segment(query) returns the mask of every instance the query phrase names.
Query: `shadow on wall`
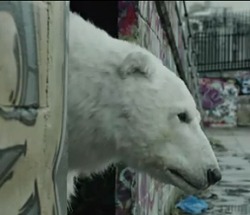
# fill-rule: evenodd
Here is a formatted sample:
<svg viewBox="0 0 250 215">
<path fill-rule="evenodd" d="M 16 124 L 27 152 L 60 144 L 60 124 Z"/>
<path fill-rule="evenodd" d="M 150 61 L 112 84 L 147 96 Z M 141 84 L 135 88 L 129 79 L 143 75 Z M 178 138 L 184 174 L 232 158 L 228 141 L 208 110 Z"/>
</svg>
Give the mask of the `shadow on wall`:
<svg viewBox="0 0 250 215">
<path fill-rule="evenodd" d="M 97 26 L 103 29 L 109 33 L 112 37 L 118 38 L 118 5 L 117 1 L 70 1 L 70 9 L 71 11 L 79 13 L 83 18 L 89 20 L 95 24 Z"/>
<path fill-rule="evenodd" d="M 86 214 L 91 215 L 115 215 L 115 168 L 112 167 L 106 171 L 103 175 L 96 175 L 90 178 L 79 179 L 76 183 L 77 193 L 77 197 L 73 199 L 72 207 L 73 211 L 67 214 L 72 215 L 82 215 Z"/>
</svg>

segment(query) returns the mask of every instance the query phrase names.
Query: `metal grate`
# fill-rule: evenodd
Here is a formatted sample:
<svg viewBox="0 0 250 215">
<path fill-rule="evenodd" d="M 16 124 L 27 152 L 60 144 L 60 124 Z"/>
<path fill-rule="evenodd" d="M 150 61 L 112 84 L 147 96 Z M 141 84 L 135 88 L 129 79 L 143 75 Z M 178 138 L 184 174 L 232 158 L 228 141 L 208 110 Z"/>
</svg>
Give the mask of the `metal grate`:
<svg viewBox="0 0 250 215">
<path fill-rule="evenodd" d="M 198 20 L 200 22 L 193 22 L 193 30 L 194 32 L 192 41 L 194 49 L 197 55 L 197 60 L 196 65 L 199 72 L 219 71 L 249 69 L 250 67 L 250 12 L 240 13 L 225 12 L 221 14 L 211 14 L 206 17 L 196 17 L 192 19 L 196 21 Z"/>
</svg>

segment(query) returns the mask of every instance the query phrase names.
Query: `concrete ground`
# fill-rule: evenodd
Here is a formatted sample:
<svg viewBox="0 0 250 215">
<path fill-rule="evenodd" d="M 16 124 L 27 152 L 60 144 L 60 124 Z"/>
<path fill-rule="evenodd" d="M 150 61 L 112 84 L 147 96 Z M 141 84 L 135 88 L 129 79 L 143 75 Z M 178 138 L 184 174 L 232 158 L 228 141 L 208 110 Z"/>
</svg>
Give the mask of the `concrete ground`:
<svg viewBox="0 0 250 215">
<path fill-rule="evenodd" d="M 240 128 L 228 129 L 215 128 L 211 129 L 206 129 L 206 133 L 208 137 L 213 139 L 215 143 L 214 147 L 220 166 L 222 170 L 223 177 L 222 181 L 213 187 L 208 193 L 204 194 L 203 198 L 209 203 L 210 209 L 204 214 L 209 215 L 222 215 L 226 214 L 239 215 L 250 215 L 250 128 Z"/>
</svg>

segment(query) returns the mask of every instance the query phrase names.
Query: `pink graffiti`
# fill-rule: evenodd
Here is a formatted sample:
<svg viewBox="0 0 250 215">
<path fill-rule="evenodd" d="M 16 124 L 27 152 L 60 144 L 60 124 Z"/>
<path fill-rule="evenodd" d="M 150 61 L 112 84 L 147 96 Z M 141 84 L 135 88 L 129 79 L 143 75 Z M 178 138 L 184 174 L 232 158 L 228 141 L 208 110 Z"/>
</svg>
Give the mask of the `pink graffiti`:
<svg viewBox="0 0 250 215">
<path fill-rule="evenodd" d="M 120 15 L 118 23 L 120 32 L 119 33 L 123 36 L 133 36 L 135 27 L 137 24 L 137 5 L 136 1 L 119 1 L 119 5 Z"/>
</svg>

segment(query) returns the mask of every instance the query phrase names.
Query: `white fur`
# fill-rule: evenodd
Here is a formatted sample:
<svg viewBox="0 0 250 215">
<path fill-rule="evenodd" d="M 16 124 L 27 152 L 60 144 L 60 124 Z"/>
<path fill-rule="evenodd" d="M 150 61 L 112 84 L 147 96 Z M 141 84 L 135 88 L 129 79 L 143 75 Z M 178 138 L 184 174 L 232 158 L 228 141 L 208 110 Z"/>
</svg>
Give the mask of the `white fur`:
<svg viewBox="0 0 250 215">
<path fill-rule="evenodd" d="M 69 143 L 69 178 L 78 174 L 88 175 L 102 170 L 112 163 L 121 161 L 136 169 L 147 173 L 156 179 L 167 184 L 172 184 L 188 192 L 197 191 L 179 178 L 170 173 L 169 169 L 176 169 L 201 190 L 207 188 L 207 168 L 219 168 L 216 158 L 206 137 L 200 127 L 200 116 L 192 96 L 182 80 L 164 66 L 160 60 L 143 48 L 128 42 L 112 38 L 105 32 L 99 29 L 76 14 L 70 13 L 69 66 L 68 125 Z M 181 123 L 176 115 L 185 111 L 189 113 L 190 123 Z M 68 198 L 73 190 L 71 181 L 71 188 L 68 187 Z"/>
</svg>

